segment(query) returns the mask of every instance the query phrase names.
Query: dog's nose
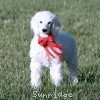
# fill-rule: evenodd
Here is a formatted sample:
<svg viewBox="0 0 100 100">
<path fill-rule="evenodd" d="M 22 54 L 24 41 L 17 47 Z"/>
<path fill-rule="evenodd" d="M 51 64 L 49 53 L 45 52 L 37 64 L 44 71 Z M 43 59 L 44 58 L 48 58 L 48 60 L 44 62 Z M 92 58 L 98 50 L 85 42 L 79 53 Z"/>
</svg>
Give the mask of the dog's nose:
<svg viewBox="0 0 100 100">
<path fill-rule="evenodd" d="M 48 30 L 46 29 L 42 29 L 43 32 L 46 32 Z"/>
</svg>

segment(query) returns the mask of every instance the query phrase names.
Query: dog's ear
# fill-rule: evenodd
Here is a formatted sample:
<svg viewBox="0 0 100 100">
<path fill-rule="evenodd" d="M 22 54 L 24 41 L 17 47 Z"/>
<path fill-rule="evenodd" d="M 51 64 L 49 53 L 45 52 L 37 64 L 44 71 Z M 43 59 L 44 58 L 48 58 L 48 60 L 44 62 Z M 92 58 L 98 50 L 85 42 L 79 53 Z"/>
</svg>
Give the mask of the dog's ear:
<svg viewBox="0 0 100 100">
<path fill-rule="evenodd" d="M 52 26 L 51 31 L 54 36 L 55 37 L 56 37 L 59 31 L 60 27 L 60 22 L 57 17 L 53 14 Z"/>
<path fill-rule="evenodd" d="M 38 17 L 36 13 L 32 18 L 30 22 L 30 24 L 31 28 L 34 33 L 34 35 L 35 35 L 39 34 L 38 25 Z"/>
</svg>

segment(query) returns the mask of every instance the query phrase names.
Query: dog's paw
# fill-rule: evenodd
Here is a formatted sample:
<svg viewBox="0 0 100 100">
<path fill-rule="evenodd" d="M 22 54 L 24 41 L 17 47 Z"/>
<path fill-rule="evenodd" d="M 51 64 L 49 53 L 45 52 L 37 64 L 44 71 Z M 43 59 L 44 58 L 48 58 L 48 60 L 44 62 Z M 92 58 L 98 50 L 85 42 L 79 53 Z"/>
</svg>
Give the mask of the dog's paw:
<svg viewBox="0 0 100 100">
<path fill-rule="evenodd" d="M 77 84 L 78 82 L 78 78 L 74 78 L 73 80 L 73 84 Z"/>
<path fill-rule="evenodd" d="M 41 83 L 41 81 L 36 81 L 38 82 L 34 81 L 31 80 L 31 84 L 32 88 L 39 88 L 39 87 Z"/>
</svg>

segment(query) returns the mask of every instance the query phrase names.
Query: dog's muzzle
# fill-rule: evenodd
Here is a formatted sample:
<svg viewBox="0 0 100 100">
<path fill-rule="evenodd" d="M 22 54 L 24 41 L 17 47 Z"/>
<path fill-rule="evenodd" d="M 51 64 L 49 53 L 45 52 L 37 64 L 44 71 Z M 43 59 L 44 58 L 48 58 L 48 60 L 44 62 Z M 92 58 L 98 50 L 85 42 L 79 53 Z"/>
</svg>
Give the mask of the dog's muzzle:
<svg viewBox="0 0 100 100">
<path fill-rule="evenodd" d="M 42 29 L 43 32 L 47 32 L 47 29 Z"/>
</svg>

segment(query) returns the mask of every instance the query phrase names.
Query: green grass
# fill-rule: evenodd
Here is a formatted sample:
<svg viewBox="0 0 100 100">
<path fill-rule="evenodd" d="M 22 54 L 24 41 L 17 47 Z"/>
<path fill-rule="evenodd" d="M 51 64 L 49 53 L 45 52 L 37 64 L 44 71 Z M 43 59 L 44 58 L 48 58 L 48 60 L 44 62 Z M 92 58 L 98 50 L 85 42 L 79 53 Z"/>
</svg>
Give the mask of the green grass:
<svg viewBox="0 0 100 100">
<path fill-rule="evenodd" d="M 0 0 L 0 100 L 66 100 L 100 100 L 100 0 Z M 64 78 L 62 83 L 61 86 L 60 86 L 56 88 L 51 82 L 49 76 L 49 69 L 45 68 L 43 68 L 42 82 L 42 86 L 37 90 L 32 89 L 30 85 L 30 70 L 29 65 L 30 61 L 29 54 L 29 45 L 31 40 L 33 36 L 33 34 L 30 28 L 30 20 L 33 15 L 36 12 L 40 10 L 49 10 L 54 13 L 58 16 L 62 24 L 61 29 L 70 32 L 76 39 L 78 47 L 78 51 L 79 71 L 79 77 L 80 83 L 74 86 L 70 83 L 70 82 L 67 75 L 67 66 L 64 62 L 63 71 L 64 69 L 63 74 Z M 46 96 L 49 94 L 53 95 L 49 97 Z M 37 94 L 41 94 L 42 96 L 41 96 Z M 35 92 L 37 91 L 38 93 Z"/>
</svg>

